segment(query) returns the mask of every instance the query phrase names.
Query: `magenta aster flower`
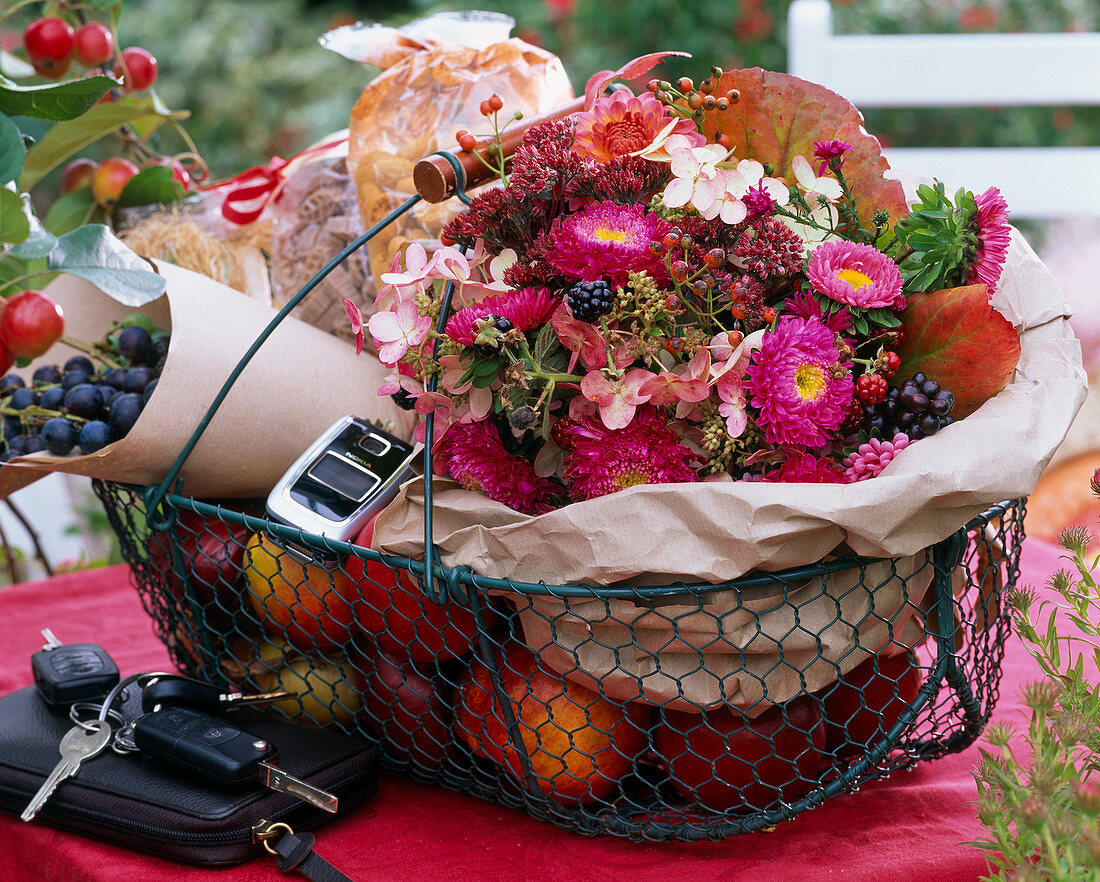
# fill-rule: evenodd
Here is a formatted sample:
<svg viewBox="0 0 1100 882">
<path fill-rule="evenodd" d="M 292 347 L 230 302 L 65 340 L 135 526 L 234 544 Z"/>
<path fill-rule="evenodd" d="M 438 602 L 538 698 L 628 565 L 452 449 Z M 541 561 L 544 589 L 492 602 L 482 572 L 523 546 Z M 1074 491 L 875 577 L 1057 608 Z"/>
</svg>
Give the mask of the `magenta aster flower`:
<svg viewBox="0 0 1100 882">
<path fill-rule="evenodd" d="M 850 328 L 850 319 L 847 307 L 842 307 L 824 317 L 820 304 L 808 291 L 802 291 L 792 295 L 785 300 L 785 312 L 789 315 L 806 319 L 813 317 L 823 320 L 827 327 L 835 334 L 842 334 Z"/>
<path fill-rule="evenodd" d="M 525 288 L 496 295 L 490 295 L 477 303 L 459 310 L 449 319 L 444 332 L 451 339 L 470 347 L 477 335 L 477 322 L 491 316 L 498 316 L 508 319 L 514 329 L 526 332 L 534 329 L 549 321 L 562 299 L 545 288 Z"/>
<path fill-rule="evenodd" d="M 1010 242 L 1010 228 L 1007 222 L 1008 208 L 998 188 L 991 187 L 975 198 L 977 210 L 971 222 L 978 236 L 977 253 L 967 272 L 967 284 L 979 282 L 986 284 L 988 294 L 992 295 L 1000 278 Z"/>
<path fill-rule="evenodd" d="M 692 464 L 696 457 L 667 426 L 656 408 L 643 406 L 625 428 L 613 430 L 607 428 L 600 422 L 589 419 L 568 428 L 568 439 L 572 446 L 565 460 L 564 476 L 570 484 L 570 497 L 584 500 L 606 495 L 639 484 L 659 484 L 697 481 L 697 477 Z"/>
<path fill-rule="evenodd" d="M 820 245 L 812 252 L 807 269 L 807 275 L 815 290 L 839 302 L 862 308 L 890 307 L 896 309 L 903 308 L 905 302 L 902 293 L 903 282 L 897 264 L 872 246 L 841 240 L 831 240 Z"/>
<path fill-rule="evenodd" d="M 746 387 L 751 397 L 751 404 L 760 410 L 757 422 L 764 427 L 767 443 L 791 447 L 818 447 L 827 442 L 830 433 L 842 423 L 853 393 L 852 362 L 840 362 L 833 332 L 817 318 L 805 319 L 783 316 L 774 331 L 763 334 L 761 347 L 754 352 L 746 373 Z"/>
<path fill-rule="evenodd" d="M 860 445 L 856 452 L 846 457 L 844 461 L 846 482 L 853 483 L 878 476 L 900 451 L 906 448 L 912 442 L 905 433 L 897 433 L 890 442 L 873 438 L 867 443 Z"/>
<path fill-rule="evenodd" d="M 630 271 L 645 272 L 658 279 L 664 279 L 666 275 L 661 259 L 652 254 L 649 247 L 651 242 L 661 240 L 671 228 L 667 222 L 649 213 L 640 205 L 625 206 L 606 201 L 592 205 L 564 219 L 551 235 L 553 248 L 546 259 L 561 273 L 579 281 L 594 281 L 604 279 L 616 286 L 625 286 Z"/>
<path fill-rule="evenodd" d="M 762 180 L 750 189 L 741 199 L 747 210 L 749 219 L 754 219 L 770 215 L 777 202 L 766 189 L 765 182 Z"/>
<path fill-rule="evenodd" d="M 845 483 L 845 474 L 835 461 L 808 453 L 789 456 L 779 467 L 764 474 L 760 480 L 767 482 L 800 483 Z"/>
<path fill-rule="evenodd" d="M 825 169 L 829 167 L 829 160 L 842 157 L 845 152 L 852 150 L 853 146 L 838 139 L 814 141 L 814 156 L 820 160 L 816 175 L 820 176 L 824 174 Z"/>
<path fill-rule="evenodd" d="M 525 514 L 536 514 L 551 509 L 550 498 L 558 489 L 553 482 L 536 474 L 532 464 L 509 453 L 503 446 L 496 426 L 488 421 L 452 424 L 435 447 L 433 455 L 433 467 L 436 472 L 448 475 L 467 489 L 481 491 L 491 498 Z"/>
</svg>

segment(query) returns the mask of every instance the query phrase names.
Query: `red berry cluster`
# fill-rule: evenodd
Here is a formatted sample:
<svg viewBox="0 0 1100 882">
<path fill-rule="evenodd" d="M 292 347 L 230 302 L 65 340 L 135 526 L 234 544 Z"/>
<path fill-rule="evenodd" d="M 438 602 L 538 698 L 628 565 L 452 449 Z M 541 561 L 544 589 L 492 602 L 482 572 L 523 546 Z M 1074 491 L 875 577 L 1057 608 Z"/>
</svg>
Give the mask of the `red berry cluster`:
<svg viewBox="0 0 1100 882">
<path fill-rule="evenodd" d="M 494 93 L 488 98 L 481 101 L 479 107 L 480 114 L 487 118 L 500 111 L 503 107 L 503 100 L 499 95 Z M 478 138 L 466 129 L 461 129 L 455 132 L 455 139 L 462 151 L 473 152 L 478 144 Z"/>
<path fill-rule="evenodd" d="M 157 79 L 158 69 L 156 58 L 144 48 L 129 47 L 116 54 L 114 36 L 106 26 L 98 22 L 88 22 L 74 29 L 70 23 L 60 17 L 48 16 L 33 20 L 23 31 L 23 47 L 29 61 L 39 75 L 51 79 L 59 79 L 69 71 L 74 61 L 89 69 L 96 68 L 114 59 L 113 75 L 123 80 L 123 89 L 132 92 L 140 92 L 149 89 Z"/>
<path fill-rule="evenodd" d="M 885 377 L 876 373 L 867 373 L 857 379 L 855 385 L 855 396 L 865 404 L 872 405 L 880 403 L 886 398 L 889 387 Z"/>
</svg>

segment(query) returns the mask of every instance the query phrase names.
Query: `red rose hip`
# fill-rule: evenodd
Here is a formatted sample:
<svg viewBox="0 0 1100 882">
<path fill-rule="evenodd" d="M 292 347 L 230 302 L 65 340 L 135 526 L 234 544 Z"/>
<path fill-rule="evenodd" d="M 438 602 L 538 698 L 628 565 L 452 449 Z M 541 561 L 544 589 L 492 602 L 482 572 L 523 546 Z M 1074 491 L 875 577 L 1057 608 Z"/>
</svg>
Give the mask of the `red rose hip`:
<svg viewBox="0 0 1100 882">
<path fill-rule="evenodd" d="M 110 59 L 114 52 L 114 40 L 110 30 L 100 22 L 88 22 L 77 29 L 74 35 L 74 53 L 77 61 L 82 65 L 90 68 L 102 64 Z"/>
<path fill-rule="evenodd" d="M 120 62 L 115 66 L 114 73 L 116 77 L 121 77 L 123 81 L 123 88 L 132 92 L 143 92 L 152 86 L 158 76 L 158 64 L 156 58 L 146 50 L 139 47 L 130 47 L 122 50 Z"/>
<path fill-rule="evenodd" d="M 32 21 L 25 29 L 23 35 L 23 43 L 28 59 L 40 75 L 53 78 L 61 77 L 69 68 L 74 48 L 74 30 L 65 20 L 55 17 L 44 17 Z"/>
<path fill-rule="evenodd" d="M 34 290 L 27 290 L 10 297 L 0 315 L 0 339 L 11 354 L 18 358 L 35 358 L 45 353 L 60 337 L 64 331 L 64 317 L 60 306 L 44 293 Z"/>
</svg>

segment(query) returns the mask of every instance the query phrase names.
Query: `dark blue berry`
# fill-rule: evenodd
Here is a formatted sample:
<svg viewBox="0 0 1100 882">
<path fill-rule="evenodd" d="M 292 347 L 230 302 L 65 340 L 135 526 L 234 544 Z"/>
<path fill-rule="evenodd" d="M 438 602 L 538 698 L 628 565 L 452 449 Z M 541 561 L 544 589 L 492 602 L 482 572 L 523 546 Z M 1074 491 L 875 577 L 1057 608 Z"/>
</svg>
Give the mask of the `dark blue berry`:
<svg viewBox="0 0 1100 882">
<path fill-rule="evenodd" d="M 8 406 L 15 410 L 23 410 L 31 406 L 35 403 L 35 398 L 34 394 L 30 389 L 24 388 L 19 388 L 12 391 L 9 401 Z"/>
<path fill-rule="evenodd" d="M 95 373 L 95 368 L 90 359 L 82 355 L 78 355 L 72 357 L 66 361 L 63 367 L 63 373 L 70 373 L 75 371 L 82 372 L 90 376 Z"/>
<path fill-rule="evenodd" d="M 26 435 L 23 449 L 24 453 L 28 454 L 41 451 L 45 449 L 45 444 L 40 434 Z"/>
<path fill-rule="evenodd" d="M 8 415 L 4 417 L 4 439 L 10 439 L 23 433 L 23 428 L 22 423 L 19 417 L 12 415 Z"/>
<path fill-rule="evenodd" d="M 43 365 L 36 369 L 32 376 L 32 383 L 35 385 L 49 385 L 61 382 L 61 372 L 56 365 Z"/>
<path fill-rule="evenodd" d="M 21 376 L 12 372 L 0 379 L 0 395 L 7 395 L 15 389 L 25 387 L 25 383 Z"/>
<path fill-rule="evenodd" d="M 116 438 L 122 438 L 130 431 L 140 416 L 144 403 L 141 395 L 136 393 L 122 393 L 112 400 L 109 412 L 109 424 Z"/>
<path fill-rule="evenodd" d="M 168 334 L 162 334 L 153 338 L 153 346 L 155 357 L 155 364 L 160 365 L 165 361 L 169 350 L 170 338 Z"/>
<path fill-rule="evenodd" d="M 59 386 L 54 386 L 41 393 L 39 404 L 43 407 L 50 410 L 57 410 L 62 406 L 66 392 Z"/>
<path fill-rule="evenodd" d="M 58 456 L 66 456 L 71 452 L 77 441 L 79 432 L 75 423 L 63 417 L 55 417 L 47 421 L 42 427 L 41 436 L 47 450 L 51 453 Z"/>
<path fill-rule="evenodd" d="M 103 400 L 100 388 L 90 383 L 84 383 L 74 387 L 65 394 L 63 405 L 66 411 L 73 415 L 86 419 L 95 419 L 99 417 L 103 406 Z"/>
<path fill-rule="evenodd" d="M 26 452 L 26 448 L 27 436 L 16 436 L 8 441 L 8 449 L 12 451 L 17 455 L 21 455 Z"/>
<path fill-rule="evenodd" d="M 415 399 L 406 389 L 402 388 L 397 392 L 392 394 L 391 397 L 395 404 L 400 408 L 407 411 L 413 410 L 415 406 Z"/>
<path fill-rule="evenodd" d="M 156 358 L 151 336 L 144 328 L 134 326 L 125 328 L 118 335 L 118 347 L 120 355 L 131 365 L 146 364 L 151 353 Z"/>
<path fill-rule="evenodd" d="M 77 442 L 84 454 L 90 454 L 99 450 L 111 442 L 111 428 L 107 423 L 99 420 L 93 420 L 86 423 L 80 430 Z"/>
<path fill-rule="evenodd" d="M 129 369 L 126 373 L 123 388 L 124 392 L 142 393 L 148 384 L 155 378 L 155 374 L 152 368 L 145 366 L 137 366 Z"/>
<path fill-rule="evenodd" d="M 605 280 L 579 282 L 572 287 L 567 294 L 567 302 L 575 317 L 581 321 L 592 322 L 611 312 L 615 295 Z"/>
<path fill-rule="evenodd" d="M 145 388 L 143 394 L 143 400 L 147 405 L 158 383 L 158 379 L 153 379 Z"/>
<path fill-rule="evenodd" d="M 126 368 L 114 368 L 108 370 L 103 377 L 106 384 L 115 389 L 121 391 L 128 371 Z"/>
<path fill-rule="evenodd" d="M 80 370 L 69 371 L 64 374 L 61 382 L 61 386 L 66 392 L 70 389 L 78 385 L 91 382 L 92 372 L 87 372 Z"/>
</svg>

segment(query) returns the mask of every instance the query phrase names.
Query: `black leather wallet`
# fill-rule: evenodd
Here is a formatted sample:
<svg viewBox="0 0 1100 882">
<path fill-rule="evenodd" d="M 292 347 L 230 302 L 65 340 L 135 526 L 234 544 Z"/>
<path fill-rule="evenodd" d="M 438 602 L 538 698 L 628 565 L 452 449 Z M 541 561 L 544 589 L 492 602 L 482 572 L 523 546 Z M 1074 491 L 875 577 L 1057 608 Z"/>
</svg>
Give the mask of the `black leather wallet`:
<svg viewBox="0 0 1100 882">
<path fill-rule="evenodd" d="M 240 863 L 254 856 L 263 844 L 254 840 L 252 827 L 260 821 L 284 822 L 297 830 L 346 813 L 378 791 L 379 753 L 371 743 L 337 733 L 299 725 L 249 709 L 232 711 L 232 723 L 279 746 L 278 768 L 339 797 L 339 815 L 331 815 L 284 793 L 271 791 L 259 785 L 239 792 L 225 792 L 204 786 L 141 754 L 119 755 L 108 749 L 82 764 L 76 776 L 62 781 L 32 821 L 188 863 L 213 866 Z M 59 740 L 73 725 L 66 712 L 51 711 L 31 686 L 0 698 L 0 809 L 20 814 L 60 759 Z"/>
</svg>

